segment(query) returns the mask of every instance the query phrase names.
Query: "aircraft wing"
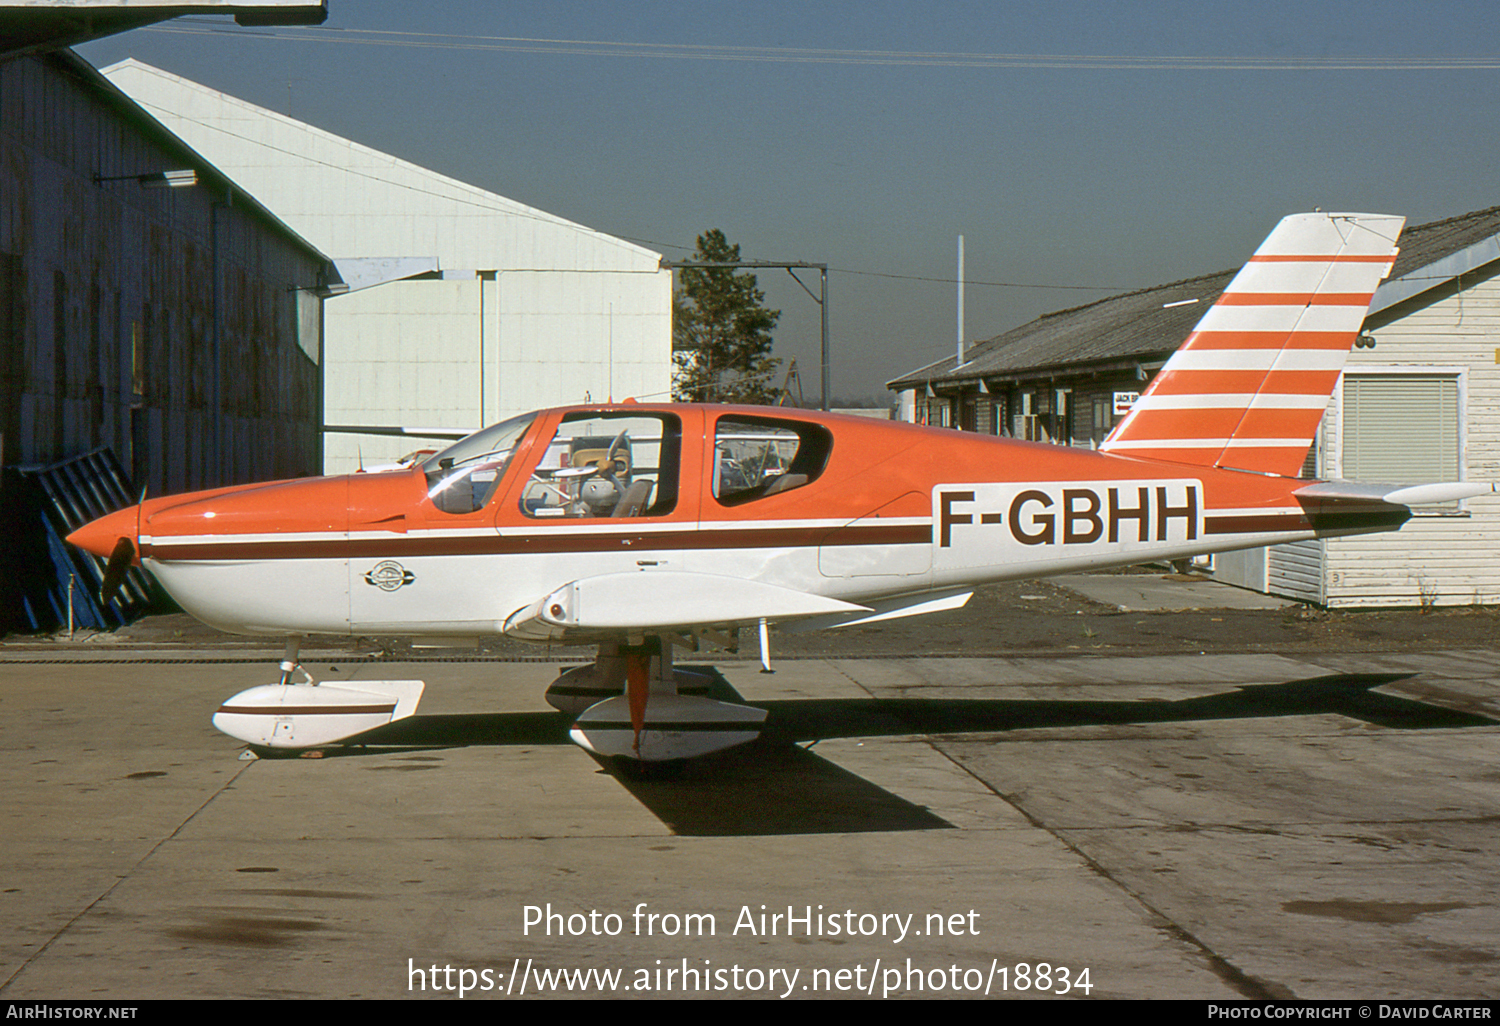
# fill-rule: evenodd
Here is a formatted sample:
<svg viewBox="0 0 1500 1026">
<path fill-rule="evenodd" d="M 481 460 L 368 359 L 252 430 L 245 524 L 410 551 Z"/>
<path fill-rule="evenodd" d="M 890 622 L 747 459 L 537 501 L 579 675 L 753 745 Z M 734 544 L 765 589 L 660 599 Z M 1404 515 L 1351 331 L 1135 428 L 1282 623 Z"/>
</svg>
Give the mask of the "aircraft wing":
<svg viewBox="0 0 1500 1026">
<path fill-rule="evenodd" d="M 322 430 L 326 433 L 339 433 L 458 441 L 476 432 L 473 428 L 414 427 L 383 425 L 325 425 Z"/>
<path fill-rule="evenodd" d="M 607 574 L 575 580 L 509 615 L 503 626 L 503 633 L 530 640 L 585 640 L 613 638 L 671 630 L 871 611 L 866 607 L 798 590 L 722 575 L 675 571 L 644 571 Z"/>
</svg>

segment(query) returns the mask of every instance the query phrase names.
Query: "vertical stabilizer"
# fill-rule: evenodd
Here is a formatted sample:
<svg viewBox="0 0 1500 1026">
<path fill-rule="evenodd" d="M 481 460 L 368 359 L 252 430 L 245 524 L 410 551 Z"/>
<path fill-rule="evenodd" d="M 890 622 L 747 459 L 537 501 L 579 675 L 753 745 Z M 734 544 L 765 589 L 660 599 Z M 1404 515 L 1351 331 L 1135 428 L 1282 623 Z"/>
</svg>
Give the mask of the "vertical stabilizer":
<svg viewBox="0 0 1500 1026">
<path fill-rule="evenodd" d="M 1387 215 L 1320 213 L 1291 215 L 1279 223 L 1100 448 L 1116 454 L 1296 477 L 1379 282 L 1391 271 L 1404 218 Z"/>
</svg>

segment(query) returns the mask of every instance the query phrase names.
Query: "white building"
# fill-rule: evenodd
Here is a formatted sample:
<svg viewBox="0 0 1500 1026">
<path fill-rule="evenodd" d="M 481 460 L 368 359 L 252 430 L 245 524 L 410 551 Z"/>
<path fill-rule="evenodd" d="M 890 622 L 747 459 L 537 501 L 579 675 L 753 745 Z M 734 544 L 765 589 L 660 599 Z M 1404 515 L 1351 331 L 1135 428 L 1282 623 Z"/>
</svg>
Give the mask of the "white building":
<svg viewBox="0 0 1500 1026">
<path fill-rule="evenodd" d="M 466 184 L 134 60 L 103 69 L 108 78 L 336 262 L 351 291 L 326 303 L 324 423 L 333 425 L 471 429 L 535 408 L 593 400 L 669 397 L 671 385 L 671 275 L 654 252 Z M 381 435 L 329 432 L 325 442 L 325 472 L 340 472 L 365 463 L 389 461 L 424 443 Z"/>
<path fill-rule="evenodd" d="M 1500 233 L 1500 207 L 1408 229 L 1400 239 L 1402 251 L 1392 275 L 1374 294 L 1362 342 L 1354 348 L 1323 420 L 1317 449 L 1319 477 L 1379 482 L 1500 481 Z M 1397 532 L 1296 543 L 1248 553 L 1241 567 L 1223 568 L 1232 581 L 1332 607 L 1500 604 L 1500 499 L 1488 497 L 1414 508 L 1412 518 Z M 1264 552 L 1264 578 L 1257 578 L 1260 553 Z"/>
</svg>

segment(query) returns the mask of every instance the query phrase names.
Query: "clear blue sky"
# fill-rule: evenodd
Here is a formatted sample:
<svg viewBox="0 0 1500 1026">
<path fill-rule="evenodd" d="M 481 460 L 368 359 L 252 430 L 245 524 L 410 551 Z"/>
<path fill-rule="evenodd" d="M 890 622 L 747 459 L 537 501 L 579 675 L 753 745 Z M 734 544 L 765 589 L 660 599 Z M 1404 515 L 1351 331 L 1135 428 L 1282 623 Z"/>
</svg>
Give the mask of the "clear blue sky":
<svg viewBox="0 0 1500 1026">
<path fill-rule="evenodd" d="M 748 258 L 829 263 L 835 395 L 881 395 L 884 381 L 953 351 L 956 235 L 967 236 L 967 337 L 988 338 L 1041 314 L 1109 294 L 1055 286 L 1133 288 L 1227 268 L 1242 261 L 1282 214 L 1316 207 L 1404 214 L 1415 224 L 1500 203 L 1494 165 L 1500 121 L 1500 55 L 1490 2 L 1116 2 L 657 0 L 414 3 L 408 0 L 329 0 L 330 18 L 322 29 L 239 29 L 226 19 L 182 19 L 85 45 L 79 51 L 99 67 L 130 56 L 561 216 L 685 259 L 700 231 L 719 226 Z M 760 274 L 769 305 L 783 309 L 776 354 L 798 359 L 809 399 L 818 393 L 818 309 L 783 270 Z"/>
</svg>

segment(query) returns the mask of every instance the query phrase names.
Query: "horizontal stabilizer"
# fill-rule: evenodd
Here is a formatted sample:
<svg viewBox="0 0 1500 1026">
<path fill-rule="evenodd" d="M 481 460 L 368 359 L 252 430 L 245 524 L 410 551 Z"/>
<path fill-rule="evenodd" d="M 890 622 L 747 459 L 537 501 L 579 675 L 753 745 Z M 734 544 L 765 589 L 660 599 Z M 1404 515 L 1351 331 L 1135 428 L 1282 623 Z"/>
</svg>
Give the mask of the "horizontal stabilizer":
<svg viewBox="0 0 1500 1026">
<path fill-rule="evenodd" d="M 869 608 L 793 589 L 721 575 L 666 571 L 651 571 L 600 575 L 571 582 L 537 602 L 514 613 L 503 623 L 503 633 L 535 639 L 638 633 L 688 627 L 784 619 L 840 613 L 868 612 Z"/>
<path fill-rule="evenodd" d="M 1406 506 L 1427 505 L 1454 501 L 1495 493 L 1495 484 L 1480 482 L 1446 482 L 1416 485 L 1369 484 L 1334 480 L 1309 485 L 1294 490 L 1292 494 L 1300 498 L 1323 500 L 1364 501 Z"/>
</svg>

